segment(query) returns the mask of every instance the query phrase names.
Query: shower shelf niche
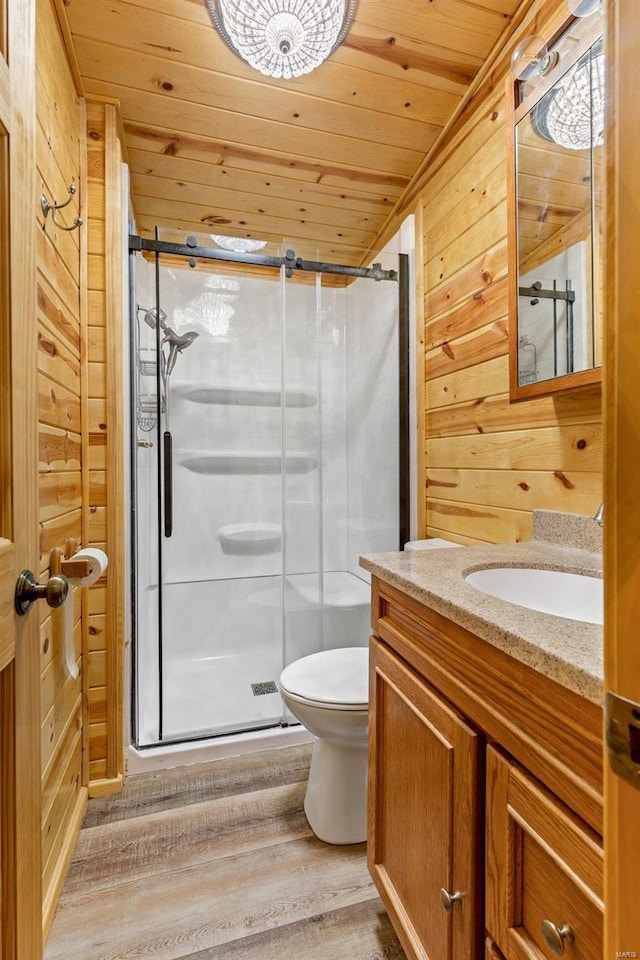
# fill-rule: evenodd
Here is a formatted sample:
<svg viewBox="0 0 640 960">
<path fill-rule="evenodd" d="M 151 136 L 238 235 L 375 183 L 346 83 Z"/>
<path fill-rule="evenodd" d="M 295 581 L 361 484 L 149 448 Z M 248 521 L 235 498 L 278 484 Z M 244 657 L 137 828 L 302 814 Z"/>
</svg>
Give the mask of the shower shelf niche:
<svg viewBox="0 0 640 960">
<path fill-rule="evenodd" d="M 282 541 L 281 528 L 278 524 L 266 523 L 241 523 L 223 526 L 219 529 L 218 535 L 224 553 L 238 555 L 253 555 L 277 552 L 281 549 Z"/>
<path fill-rule="evenodd" d="M 251 475 L 280 474 L 282 470 L 282 455 L 278 452 L 232 452 L 221 451 L 204 454 L 184 452 L 179 461 L 185 468 L 195 473 L 207 475 Z M 286 455 L 286 474 L 308 474 L 317 468 L 318 462 L 316 458 L 302 454 Z"/>
<path fill-rule="evenodd" d="M 172 386 L 172 390 L 178 395 L 192 402 L 203 404 L 213 404 L 245 406 L 282 407 L 282 392 L 278 389 L 261 388 L 257 387 L 249 388 L 223 387 L 206 383 L 177 383 Z M 285 390 L 285 406 L 290 407 L 311 407 L 317 405 L 317 395 L 312 392 L 300 390 Z"/>
</svg>

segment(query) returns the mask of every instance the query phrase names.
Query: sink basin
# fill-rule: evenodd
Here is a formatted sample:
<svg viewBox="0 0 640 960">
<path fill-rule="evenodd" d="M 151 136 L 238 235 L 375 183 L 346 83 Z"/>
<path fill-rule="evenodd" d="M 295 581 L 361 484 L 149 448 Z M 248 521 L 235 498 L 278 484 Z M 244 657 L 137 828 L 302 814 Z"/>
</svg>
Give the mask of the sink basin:
<svg viewBox="0 0 640 960">
<path fill-rule="evenodd" d="M 565 618 L 602 625 L 603 621 L 603 581 L 596 577 L 532 568 L 501 567 L 478 570 L 466 576 L 465 581 L 480 591 L 519 606 Z"/>
</svg>

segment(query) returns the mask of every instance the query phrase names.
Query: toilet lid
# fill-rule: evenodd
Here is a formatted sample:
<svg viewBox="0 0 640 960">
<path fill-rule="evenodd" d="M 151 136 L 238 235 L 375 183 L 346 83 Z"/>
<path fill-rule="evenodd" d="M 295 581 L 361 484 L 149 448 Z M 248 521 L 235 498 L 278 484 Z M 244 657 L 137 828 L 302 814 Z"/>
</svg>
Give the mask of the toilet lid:
<svg viewBox="0 0 640 960">
<path fill-rule="evenodd" d="M 368 705 L 368 647 L 351 647 L 324 651 L 299 659 L 285 668 L 280 677 L 280 685 L 285 691 L 302 698 L 309 700 L 335 704 Z"/>
</svg>

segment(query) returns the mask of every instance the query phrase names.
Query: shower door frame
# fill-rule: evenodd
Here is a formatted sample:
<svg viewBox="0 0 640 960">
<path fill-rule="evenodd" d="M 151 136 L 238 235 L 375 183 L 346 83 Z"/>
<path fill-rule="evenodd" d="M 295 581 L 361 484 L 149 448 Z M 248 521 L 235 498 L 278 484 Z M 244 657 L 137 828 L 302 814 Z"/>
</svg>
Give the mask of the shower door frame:
<svg viewBox="0 0 640 960">
<path fill-rule="evenodd" d="M 129 238 L 131 318 L 135 317 L 135 254 L 145 252 L 154 254 L 155 315 L 160 316 L 160 258 L 162 254 L 184 257 L 191 267 L 199 259 L 220 261 L 258 267 L 284 269 L 285 277 L 290 278 L 297 272 L 337 275 L 398 283 L 398 357 L 399 443 L 398 454 L 399 486 L 398 549 L 402 550 L 410 535 L 410 506 L 411 500 L 409 399 L 410 395 L 410 270 L 408 254 L 398 254 L 398 270 L 384 270 L 379 263 L 370 268 L 303 260 L 290 249 L 281 257 L 250 254 L 198 246 L 195 236 L 188 236 L 185 245 L 160 240 L 156 226 L 154 240 L 130 234 Z M 166 491 L 165 439 L 162 426 L 161 327 L 158 322 L 155 329 L 157 358 L 156 387 L 156 425 L 158 460 L 157 477 L 158 591 L 158 741 L 140 745 L 138 726 L 138 658 L 137 533 L 136 519 L 137 469 L 131 471 L 132 572 L 131 625 L 132 664 L 131 709 L 132 738 L 136 749 L 143 750 L 228 736 L 229 732 L 206 732 L 168 738 L 163 737 L 163 602 L 162 591 L 164 526 Z M 132 464 L 136 465 L 137 441 L 134 404 L 137 386 L 135 375 L 135 324 L 130 321 L 131 445 Z M 248 728 L 239 732 L 246 733 L 287 725 L 283 722 Z"/>
</svg>

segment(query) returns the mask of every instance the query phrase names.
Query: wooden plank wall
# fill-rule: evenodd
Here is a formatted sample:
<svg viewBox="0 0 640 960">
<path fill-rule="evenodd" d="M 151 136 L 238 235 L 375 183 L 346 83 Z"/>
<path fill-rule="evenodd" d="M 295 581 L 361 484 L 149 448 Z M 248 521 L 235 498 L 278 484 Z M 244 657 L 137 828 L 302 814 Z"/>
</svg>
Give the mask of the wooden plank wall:
<svg viewBox="0 0 640 960">
<path fill-rule="evenodd" d="M 51 549 L 71 537 L 82 539 L 82 477 L 81 472 L 82 384 L 81 374 L 84 345 L 80 289 L 82 236 L 79 230 L 68 232 L 56 228 L 50 216 L 45 220 L 37 203 L 37 254 L 39 461 L 40 525 L 40 581 L 48 579 Z M 87 791 L 83 784 L 82 751 L 82 673 L 76 679 L 68 676 L 63 666 L 64 609 L 53 611 L 39 603 L 41 654 L 41 723 L 43 922 L 47 929 L 85 807 Z M 40 190 L 49 198 L 61 202 L 67 198 L 69 184 L 79 187 L 85 136 L 81 135 L 82 105 L 76 93 L 52 2 L 41 0 L 37 4 L 37 166 Z M 76 660 L 81 666 L 81 591 L 74 590 L 73 634 Z M 80 190 L 68 208 L 60 212 L 61 223 L 70 224 L 78 213 Z M 36 205 L 37 197 L 23 200 Z"/>
<path fill-rule="evenodd" d="M 88 592 L 88 674 L 87 693 L 90 796 L 120 791 L 123 776 L 122 697 L 123 669 L 123 543 L 122 536 L 124 435 L 122 421 L 122 257 L 118 231 L 122 223 L 121 176 L 121 146 L 117 131 L 116 106 L 103 102 L 87 102 L 88 237 L 87 291 L 88 299 L 88 381 L 89 385 L 87 453 L 88 470 L 87 523 L 89 544 L 105 551 L 109 559 L 107 572 Z"/>
<path fill-rule="evenodd" d="M 508 394 L 508 348 L 505 82 L 508 59 L 505 55 L 487 78 L 431 163 L 427 182 L 418 202 L 418 223 L 422 222 L 424 305 L 425 486 L 422 495 L 423 521 L 421 532 L 465 543 L 521 541 L 531 537 L 533 508 L 593 514 L 602 498 L 602 438 L 600 389 L 510 404 Z M 527 32 L 551 36 L 567 13 L 564 0 L 537 0 L 525 26 Z"/>
</svg>

